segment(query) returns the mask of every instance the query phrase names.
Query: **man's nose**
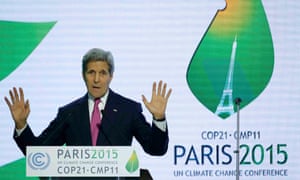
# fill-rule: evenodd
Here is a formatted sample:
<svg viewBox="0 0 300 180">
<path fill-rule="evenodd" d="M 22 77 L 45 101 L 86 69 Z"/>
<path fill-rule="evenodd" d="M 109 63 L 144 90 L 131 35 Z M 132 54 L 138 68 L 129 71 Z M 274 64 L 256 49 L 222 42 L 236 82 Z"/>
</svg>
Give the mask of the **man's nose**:
<svg viewBox="0 0 300 180">
<path fill-rule="evenodd" d="M 100 75 L 97 73 L 96 73 L 94 78 L 94 82 L 99 82 L 100 78 Z"/>
</svg>

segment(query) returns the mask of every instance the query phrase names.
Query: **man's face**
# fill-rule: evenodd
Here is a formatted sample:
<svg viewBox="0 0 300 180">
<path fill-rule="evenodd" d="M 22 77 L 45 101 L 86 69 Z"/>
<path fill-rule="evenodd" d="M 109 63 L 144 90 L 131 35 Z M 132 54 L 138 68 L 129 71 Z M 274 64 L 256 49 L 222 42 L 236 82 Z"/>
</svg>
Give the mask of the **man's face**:
<svg viewBox="0 0 300 180">
<path fill-rule="evenodd" d="M 95 98 L 101 97 L 105 94 L 109 87 L 109 85 L 112 79 L 112 75 L 109 72 L 109 67 L 107 63 L 103 61 L 90 61 L 87 65 L 87 69 L 83 74 L 86 86 L 89 93 Z"/>
</svg>

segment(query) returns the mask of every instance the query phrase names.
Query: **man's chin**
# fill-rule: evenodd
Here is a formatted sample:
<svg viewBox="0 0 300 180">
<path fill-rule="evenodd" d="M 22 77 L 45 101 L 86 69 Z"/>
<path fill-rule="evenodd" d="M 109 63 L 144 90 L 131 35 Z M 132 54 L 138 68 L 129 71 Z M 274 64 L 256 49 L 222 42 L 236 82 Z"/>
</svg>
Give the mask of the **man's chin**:
<svg viewBox="0 0 300 180">
<path fill-rule="evenodd" d="M 94 91 L 89 93 L 95 98 L 98 98 L 103 96 L 105 94 L 102 92 L 96 92 Z"/>
</svg>

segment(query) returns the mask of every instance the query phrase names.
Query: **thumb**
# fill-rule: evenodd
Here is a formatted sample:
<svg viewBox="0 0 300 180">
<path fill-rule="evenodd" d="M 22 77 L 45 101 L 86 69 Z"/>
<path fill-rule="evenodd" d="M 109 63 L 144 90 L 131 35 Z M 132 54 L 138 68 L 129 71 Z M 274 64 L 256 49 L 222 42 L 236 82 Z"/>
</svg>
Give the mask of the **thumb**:
<svg viewBox="0 0 300 180">
<path fill-rule="evenodd" d="M 26 114 L 29 114 L 30 112 L 30 107 L 29 100 L 26 100 L 25 105 Z"/>
<path fill-rule="evenodd" d="M 148 108 L 149 104 L 148 100 L 147 99 L 143 94 L 142 96 L 142 100 L 145 106 Z"/>
</svg>

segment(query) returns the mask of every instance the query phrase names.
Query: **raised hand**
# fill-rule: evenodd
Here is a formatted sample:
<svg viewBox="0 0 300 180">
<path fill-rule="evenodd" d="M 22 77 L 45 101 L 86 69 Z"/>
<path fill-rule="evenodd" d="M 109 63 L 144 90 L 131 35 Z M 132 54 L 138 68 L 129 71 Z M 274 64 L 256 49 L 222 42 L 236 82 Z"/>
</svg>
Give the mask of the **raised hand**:
<svg viewBox="0 0 300 180">
<path fill-rule="evenodd" d="M 148 109 L 155 119 L 160 120 L 164 119 L 165 117 L 165 113 L 169 96 L 171 95 L 172 89 L 169 89 L 167 93 L 167 84 L 162 82 L 163 81 L 159 81 L 158 88 L 155 86 L 157 86 L 155 81 L 153 84 L 152 89 L 152 97 L 150 102 L 148 101 L 144 95 L 142 95 L 142 99 L 147 109 Z"/>
<path fill-rule="evenodd" d="M 18 129 L 22 129 L 25 125 L 27 121 L 28 115 L 29 117 L 30 109 L 29 100 L 24 101 L 24 96 L 23 89 L 21 88 L 19 88 L 19 94 L 16 88 L 15 87 L 11 90 L 9 90 L 10 97 L 11 101 L 6 97 L 4 97 L 5 101 L 9 108 L 13 119 L 15 123 L 16 128 Z"/>
</svg>

